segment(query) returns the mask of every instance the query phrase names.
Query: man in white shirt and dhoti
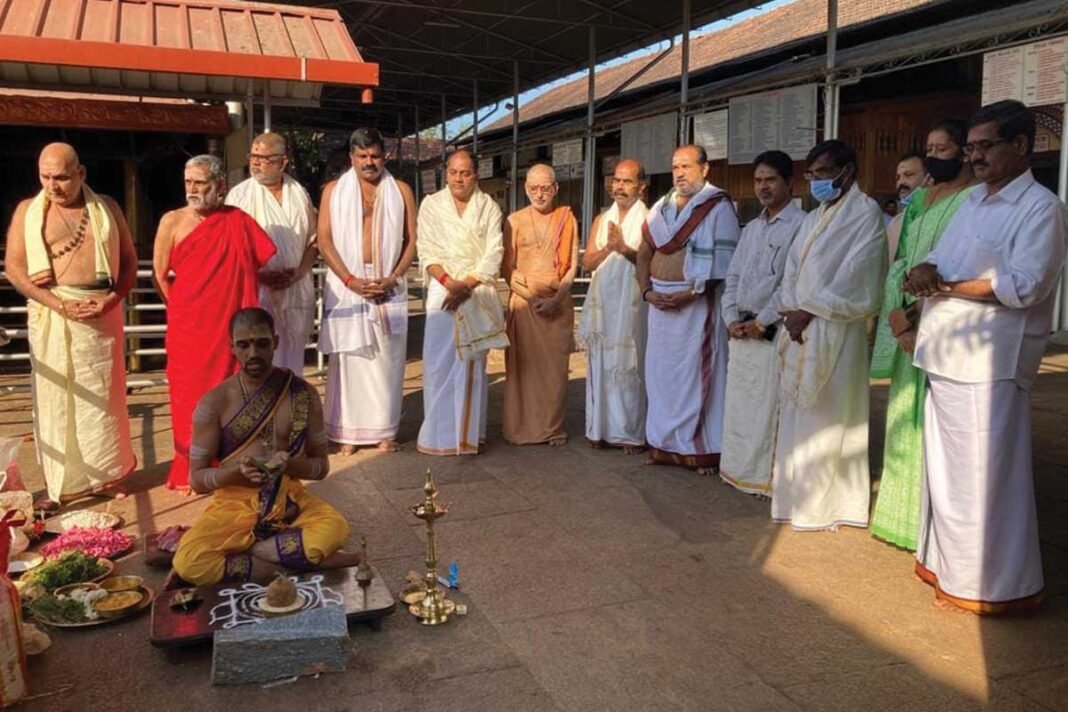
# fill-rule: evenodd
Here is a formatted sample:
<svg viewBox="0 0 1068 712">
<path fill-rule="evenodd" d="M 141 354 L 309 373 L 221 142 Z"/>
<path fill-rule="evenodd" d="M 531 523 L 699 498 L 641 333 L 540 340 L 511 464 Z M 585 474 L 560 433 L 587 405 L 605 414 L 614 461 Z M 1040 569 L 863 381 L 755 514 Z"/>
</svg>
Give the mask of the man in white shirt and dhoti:
<svg viewBox="0 0 1068 712">
<path fill-rule="evenodd" d="M 588 355 L 586 386 L 586 437 L 593 446 L 622 447 L 627 453 L 644 449 L 646 400 L 643 374 L 647 312 L 637 284 L 635 265 L 648 209 L 641 198 L 648 184 L 641 164 L 632 159 L 623 159 L 616 165 L 612 181 L 613 204 L 594 220 L 591 230 L 592 239 L 583 257 L 583 270 L 593 273 L 581 314 L 578 333 Z"/>
<path fill-rule="evenodd" d="M 913 363 L 927 372 L 929 380 L 924 429 L 925 467 L 916 573 L 935 588 L 939 604 L 985 614 L 1012 612 L 1038 605 L 1044 587 L 1033 485 L 1029 396 L 1049 337 L 1059 275 L 1064 263 L 1068 238 L 1068 211 L 1055 195 L 1035 181 L 1029 166 L 1035 138 L 1035 119 L 1020 102 L 1004 101 L 983 107 L 971 118 L 964 150 L 981 185 L 971 192 L 949 223 L 933 252 L 907 275 L 903 289 L 924 300 Z"/>
<path fill-rule="evenodd" d="M 357 446 L 376 445 L 387 452 L 399 449 L 396 439 L 400 422 L 407 343 L 408 296 L 405 276 L 415 252 L 416 220 L 414 196 L 409 186 L 386 171 L 384 143 L 377 130 L 360 128 L 350 138 L 351 169 L 324 187 L 318 223 L 319 250 L 331 273 L 327 275 L 319 347 L 329 358 L 324 415 L 329 439 L 341 445 L 341 454 L 352 454 Z"/>
<path fill-rule="evenodd" d="M 47 499 L 34 506 L 46 509 L 57 509 L 60 503 L 91 494 L 123 495 L 122 482 L 137 466 L 132 449 L 126 397 L 124 319 L 122 302 L 136 280 L 137 257 L 123 213 L 110 197 L 96 194 L 85 182 L 86 172 L 72 146 L 55 142 L 43 148 L 38 162 L 41 192 L 17 205 L 7 236 L 5 272 L 11 283 L 28 300 L 28 335 L 32 373 L 35 442 L 46 485 Z"/>
<path fill-rule="evenodd" d="M 285 173 L 288 162 L 286 140 L 281 134 L 264 133 L 254 139 L 249 156 L 250 177 L 230 190 L 226 198 L 226 204 L 240 208 L 253 217 L 270 237 L 278 250 L 260 273 L 260 305 L 273 316 L 279 342 L 274 358 L 274 365 L 289 369 L 299 376 L 303 373 L 305 351 L 313 324 L 315 308 L 315 295 L 311 270 L 318 255 L 315 243 L 316 216 L 314 207 L 305 189 L 294 179 Z"/>
<path fill-rule="evenodd" d="M 722 312 L 730 337 L 723 444 L 720 471 L 721 478 L 743 492 L 765 496 L 770 495 L 775 436 L 777 430 L 779 365 L 775 339 L 781 319 L 780 286 L 788 252 L 806 214 L 792 200 L 793 160 L 782 151 L 767 151 L 754 160 L 754 190 L 764 209 L 759 216 L 746 225 L 726 276 Z"/>
<path fill-rule="evenodd" d="M 508 347 L 503 310 L 496 286 L 503 254 L 502 229 L 503 216 L 495 201 L 478 188 L 477 164 L 471 153 L 462 149 L 451 154 L 446 165 L 446 188 L 427 197 L 420 207 L 418 219 L 418 251 L 426 296 L 426 323 L 423 348 L 424 374 L 424 419 L 418 435 L 417 447 L 420 452 L 435 455 L 476 455 L 486 436 L 488 401 L 487 354 L 490 349 Z"/>
<path fill-rule="evenodd" d="M 649 303 L 646 377 L 648 404 L 646 431 L 650 461 L 689 467 L 701 474 L 713 474 L 720 462 L 727 363 L 727 331 L 720 314 L 723 282 L 740 235 L 740 227 L 730 195 L 708 182 L 709 164 L 703 147 L 689 145 L 675 149 L 672 166 L 674 188 L 651 208 L 644 229 L 644 238 L 638 255 L 637 272 L 642 298 Z"/>
<path fill-rule="evenodd" d="M 842 141 L 828 140 L 814 147 L 807 158 L 811 194 L 821 205 L 806 216 L 789 252 L 780 291 L 785 331 L 778 340 L 781 363 L 780 386 L 780 412 L 772 482 L 772 520 L 789 523 L 797 530 L 833 530 L 842 525 L 867 527 L 871 481 L 868 460 L 869 397 L 867 319 L 878 312 L 887 265 L 886 233 L 881 207 L 856 185 L 857 163 L 855 151 Z"/>
</svg>

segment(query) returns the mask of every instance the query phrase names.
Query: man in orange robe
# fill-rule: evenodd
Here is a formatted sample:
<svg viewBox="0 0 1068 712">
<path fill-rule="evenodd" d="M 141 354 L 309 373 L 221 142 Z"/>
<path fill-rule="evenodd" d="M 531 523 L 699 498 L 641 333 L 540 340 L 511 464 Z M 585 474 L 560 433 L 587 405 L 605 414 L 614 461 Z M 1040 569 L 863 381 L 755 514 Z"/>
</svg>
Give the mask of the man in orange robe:
<svg viewBox="0 0 1068 712">
<path fill-rule="evenodd" d="M 567 436 L 564 422 L 569 358 L 573 341 L 574 311 L 570 291 L 576 272 L 578 245 L 576 220 L 568 207 L 553 207 L 558 188 L 553 168 L 539 163 L 528 170 L 525 189 L 531 205 L 509 216 L 505 228 L 505 252 L 502 271 L 511 289 L 506 331 L 511 345 L 507 350 L 503 424 L 504 439 L 513 444 L 549 443 L 554 446 L 566 444 Z"/>
<path fill-rule="evenodd" d="M 258 272 L 277 251 L 272 241 L 254 219 L 239 209 L 223 205 L 225 183 L 221 161 L 214 156 L 204 155 L 192 158 L 186 163 L 184 176 L 187 205 L 162 216 L 154 244 L 153 270 L 155 283 L 167 307 L 168 330 L 166 335 L 167 367 L 175 451 L 166 486 L 189 493 L 189 448 L 194 408 L 203 394 L 237 371 L 237 364 L 230 349 L 227 319 L 239 309 L 258 306 Z M 173 282 L 168 279 L 172 270 L 175 276 Z"/>
</svg>

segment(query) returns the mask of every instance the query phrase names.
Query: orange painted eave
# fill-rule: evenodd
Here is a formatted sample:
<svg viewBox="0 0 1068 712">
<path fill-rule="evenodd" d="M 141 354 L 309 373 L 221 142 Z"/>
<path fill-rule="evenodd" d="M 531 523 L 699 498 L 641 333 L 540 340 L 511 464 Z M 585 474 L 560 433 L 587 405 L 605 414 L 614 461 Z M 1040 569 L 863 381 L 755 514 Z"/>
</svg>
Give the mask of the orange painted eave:
<svg viewBox="0 0 1068 712">
<path fill-rule="evenodd" d="M 379 68 L 377 64 L 358 61 L 273 56 L 113 43 L 77 40 L 3 35 L 0 39 L 0 61 L 90 68 L 273 80 L 300 81 L 339 85 L 379 86 Z"/>
</svg>

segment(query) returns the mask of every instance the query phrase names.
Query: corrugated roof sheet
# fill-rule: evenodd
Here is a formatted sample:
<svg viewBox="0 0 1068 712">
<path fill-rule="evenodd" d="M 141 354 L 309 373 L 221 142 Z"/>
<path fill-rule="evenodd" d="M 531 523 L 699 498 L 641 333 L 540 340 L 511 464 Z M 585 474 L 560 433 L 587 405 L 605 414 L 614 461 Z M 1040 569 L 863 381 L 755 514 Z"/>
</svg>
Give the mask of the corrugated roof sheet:
<svg viewBox="0 0 1068 712">
<path fill-rule="evenodd" d="M 826 33 L 827 13 L 827 0 L 797 0 L 789 4 L 737 23 L 724 29 L 693 38 L 690 45 L 690 72 L 696 72 L 733 60 Z M 583 77 L 551 89 L 520 107 L 520 122 L 526 122 L 587 103 L 587 79 Z M 909 11 L 938 0 L 840 0 L 838 22 L 840 28 L 846 28 L 886 16 Z M 608 96 L 655 56 L 656 51 L 597 72 L 595 89 L 597 100 Z M 628 92 L 681 76 L 681 45 L 676 45 L 666 57 L 627 88 Z M 495 122 L 484 130 L 488 132 L 512 125 L 512 117 L 508 116 Z"/>
</svg>

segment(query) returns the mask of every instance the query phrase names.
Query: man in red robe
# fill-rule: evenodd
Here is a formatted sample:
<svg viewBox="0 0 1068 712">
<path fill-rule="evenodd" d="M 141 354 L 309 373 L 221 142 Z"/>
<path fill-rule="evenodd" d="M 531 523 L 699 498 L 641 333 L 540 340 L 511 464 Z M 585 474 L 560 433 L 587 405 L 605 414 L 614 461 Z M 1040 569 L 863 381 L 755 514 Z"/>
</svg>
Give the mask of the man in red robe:
<svg viewBox="0 0 1068 712">
<path fill-rule="evenodd" d="M 166 353 L 175 452 L 166 486 L 189 493 L 189 448 L 194 408 L 203 394 L 238 370 L 229 345 L 228 316 L 241 309 L 258 306 L 258 272 L 275 253 L 275 245 L 253 218 L 239 209 L 223 205 L 225 182 L 221 160 L 212 155 L 193 156 L 185 165 L 184 176 L 187 205 L 162 216 L 154 244 L 153 269 L 155 284 L 167 307 Z"/>
</svg>

